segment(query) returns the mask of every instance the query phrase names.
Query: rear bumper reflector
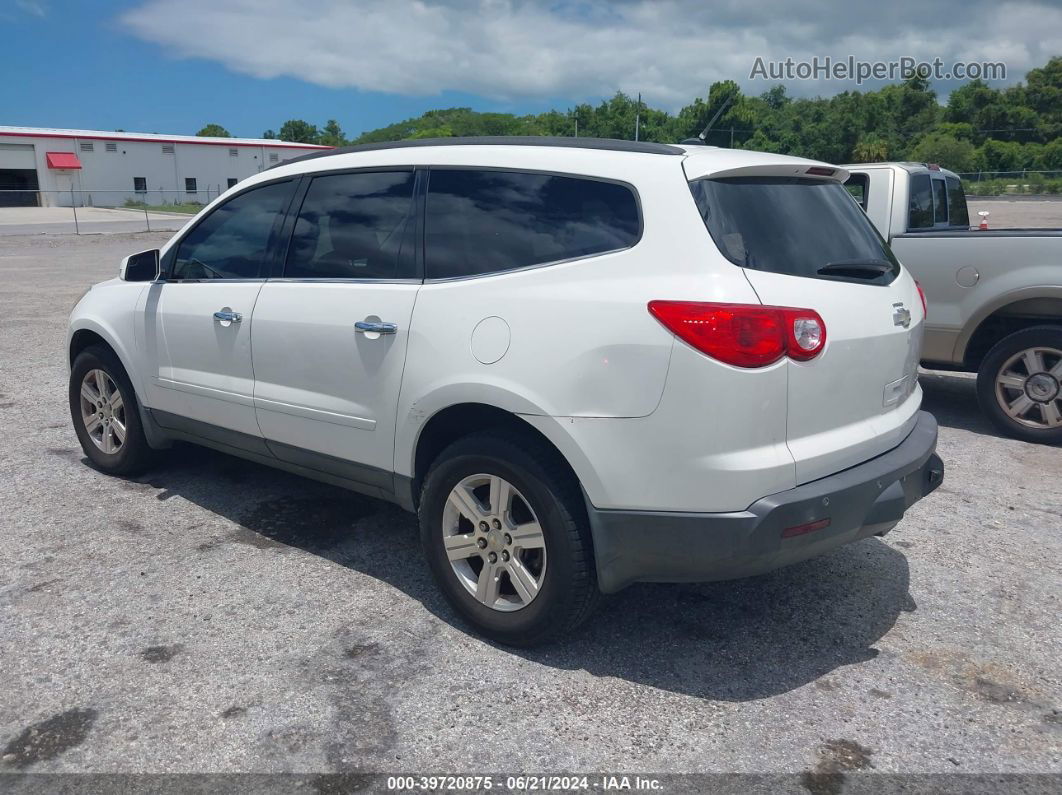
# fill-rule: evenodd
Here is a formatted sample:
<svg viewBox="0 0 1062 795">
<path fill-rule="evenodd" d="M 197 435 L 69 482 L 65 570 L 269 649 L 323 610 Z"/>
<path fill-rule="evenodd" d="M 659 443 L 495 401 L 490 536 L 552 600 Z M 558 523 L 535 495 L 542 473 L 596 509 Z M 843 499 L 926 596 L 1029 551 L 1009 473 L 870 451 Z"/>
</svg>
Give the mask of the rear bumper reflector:
<svg viewBox="0 0 1062 795">
<path fill-rule="evenodd" d="M 783 539 L 801 535 L 825 528 L 829 526 L 831 522 L 830 518 L 823 519 L 790 527 L 783 530 L 782 535 Z"/>
</svg>

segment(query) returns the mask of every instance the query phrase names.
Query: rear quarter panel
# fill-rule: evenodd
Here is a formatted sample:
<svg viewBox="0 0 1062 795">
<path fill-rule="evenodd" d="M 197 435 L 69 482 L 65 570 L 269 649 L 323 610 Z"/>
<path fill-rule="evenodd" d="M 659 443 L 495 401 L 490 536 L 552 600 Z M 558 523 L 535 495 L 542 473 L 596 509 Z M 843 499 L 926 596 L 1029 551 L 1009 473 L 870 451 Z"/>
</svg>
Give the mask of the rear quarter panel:
<svg viewBox="0 0 1062 795">
<path fill-rule="evenodd" d="M 967 343 L 981 321 L 993 312 L 1013 302 L 1035 297 L 1062 297 L 1062 236 L 1038 236 L 1034 231 L 1025 236 L 998 236 L 972 231 L 963 233 L 914 233 L 895 238 L 891 244 L 896 255 L 921 283 L 927 294 L 927 359 L 958 363 L 962 361 Z M 934 335 L 947 342 L 930 344 Z"/>
<path fill-rule="evenodd" d="M 526 416 L 577 419 L 629 419 L 650 416 L 661 402 L 676 339 L 648 313 L 647 304 L 652 299 L 755 301 L 755 295 L 737 267 L 710 268 L 718 256 L 693 203 L 679 157 L 642 156 L 626 158 L 621 167 L 590 169 L 585 163 L 554 171 L 626 181 L 638 191 L 643 218 L 643 234 L 636 246 L 623 251 L 490 276 L 424 284 L 420 290 L 414 311 L 398 412 L 395 469 L 399 474 L 411 475 L 416 441 L 425 421 L 447 406 L 465 402 L 483 402 Z M 591 471 L 604 451 L 590 450 L 570 461 L 589 492 L 600 479 Z M 488 343 L 505 354 L 492 364 L 477 358 L 480 324 L 490 318 Z M 563 448 L 569 423 L 544 422 L 542 430 Z"/>
</svg>

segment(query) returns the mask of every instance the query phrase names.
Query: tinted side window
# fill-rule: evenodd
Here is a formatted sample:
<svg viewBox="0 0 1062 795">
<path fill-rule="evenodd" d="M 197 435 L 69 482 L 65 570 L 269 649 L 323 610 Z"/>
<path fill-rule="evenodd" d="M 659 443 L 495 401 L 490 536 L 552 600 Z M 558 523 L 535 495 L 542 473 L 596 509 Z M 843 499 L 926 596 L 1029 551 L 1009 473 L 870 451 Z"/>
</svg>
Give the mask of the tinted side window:
<svg viewBox="0 0 1062 795">
<path fill-rule="evenodd" d="M 865 211 L 867 208 L 867 199 L 868 175 L 864 174 L 853 174 L 845 183 L 845 187 Z"/>
<path fill-rule="evenodd" d="M 947 195 L 945 183 L 943 179 L 932 179 L 934 198 L 934 221 L 938 224 L 947 224 L 948 220 Z"/>
<path fill-rule="evenodd" d="M 640 236 L 640 217 L 636 198 L 630 187 L 591 179 L 518 172 L 436 169 L 431 172 L 427 197 L 425 247 L 426 277 L 431 278 L 458 277 L 497 272 L 627 248 L 635 244 Z"/>
<path fill-rule="evenodd" d="M 287 181 L 250 190 L 235 197 L 215 209 L 179 243 L 171 278 L 188 279 L 263 278 L 269 276 L 271 236 L 288 202 L 295 183 Z"/>
<path fill-rule="evenodd" d="M 967 204 L 964 191 L 961 183 L 959 179 L 955 177 L 947 177 L 946 179 L 950 217 L 950 224 L 953 226 L 963 226 L 968 227 L 970 223 Z"/>
<path fill-rule="evenodd" d="M 410 278 L 415 276 L 413 208 L 414 175 L 412 171 L 395 172 L 368 172 L 328 175 L 314 178 L 304 198 L 294 229 L 283 275 L 290 278 L 337 278 L 382 279 Z"/>
<path fill-rule="evenodd" d="M 909 186 L 910 193 L 908 229 L 917 229 L 930 228 L 934 225 L 933 214 L 933 200 L 929 174 L 917 174 L 911 176 Z"/>
</svg>

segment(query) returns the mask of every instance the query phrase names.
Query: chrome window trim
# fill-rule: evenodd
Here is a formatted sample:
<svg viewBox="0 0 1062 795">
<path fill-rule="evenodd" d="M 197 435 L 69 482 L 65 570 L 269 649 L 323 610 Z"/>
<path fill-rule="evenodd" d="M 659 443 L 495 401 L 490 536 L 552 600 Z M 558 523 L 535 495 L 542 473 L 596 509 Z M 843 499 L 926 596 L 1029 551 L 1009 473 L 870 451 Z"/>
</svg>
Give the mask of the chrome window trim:
<svg viewBox="0 0 1062 795">
<path fill-rule="evenodd" d="M 332 277 L 328 278 L 301 277 L 278 277 L 265 280 L 272 283 L 298 283 L 321 284 L 412 284 L 417 285 L 422 283 L 422 279 L 416 278 L 388 279 L 362 278 Z"/>
<path fill-rule="evenodd" d="M 227 284 L 240 283 L 263 283 L 270 280 L 261 276 L 260 278 L 223 278 L 199 279 L 160 278 L 152 282 L 152 284 L 214 284 L 223 283 Z"/>
</svg>

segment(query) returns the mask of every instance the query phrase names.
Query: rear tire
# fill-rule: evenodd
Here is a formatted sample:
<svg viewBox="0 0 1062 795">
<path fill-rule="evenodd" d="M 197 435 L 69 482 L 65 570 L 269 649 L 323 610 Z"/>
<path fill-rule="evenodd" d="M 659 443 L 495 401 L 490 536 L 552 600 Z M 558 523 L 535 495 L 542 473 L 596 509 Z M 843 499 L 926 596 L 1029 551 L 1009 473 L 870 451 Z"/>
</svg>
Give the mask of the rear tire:
<svg viewBox="0 0 1062 795">
<path fill-rule="evenodd" d="M 130 380 L 116 355 L 110 349 L 100 346 L 89 346 L 77 356 L 72 367 L 69 384 L 69 402 L 72 422 L 84 453 L 98 470 L 112 475 L 129 476 L 141 473 L 151 464 L 152 453 L 142 427 L 138 402 Z"/>
<path fill-rule="evenodd" d="M 418 512 L 423 550 L 438 585 L 454 610 L 480 633 L 500 643 L 517 646 L 531 646 L 548 642 L 578 626 L 590 616 L 599 599 L 590 533 L 585 508 L 577 482 L 557 454 L 528 435 L 506 432 L 484 432 L 465 437 L 447 447 L 433 463 L 423 484 Z"/>
<path fill-rule="evenodd" d="M 984 413 L 1001 432 L 1015 438 L 1034 443 L 1062 444 L 1062 327 L 1044 325 L 1021 330 L 1007 336 L 990 349 L 978 369 L 977 386 L 978 399 Z"/>
</svg>

